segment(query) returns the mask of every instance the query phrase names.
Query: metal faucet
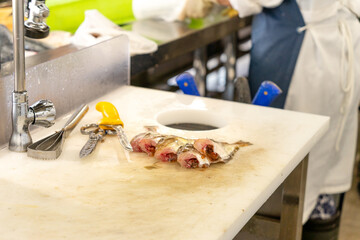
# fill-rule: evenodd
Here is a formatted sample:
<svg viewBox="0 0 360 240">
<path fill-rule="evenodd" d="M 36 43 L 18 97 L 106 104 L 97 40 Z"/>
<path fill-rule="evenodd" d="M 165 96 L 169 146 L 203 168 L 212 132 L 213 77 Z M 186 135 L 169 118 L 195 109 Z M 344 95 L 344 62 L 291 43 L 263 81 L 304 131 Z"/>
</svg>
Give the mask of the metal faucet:
<svg viewBox="0 0 360 240">
<path fill-rule="evenodd" d="M 39 125 L 45 127 L 51 127 L 54 123 L 56 112 L 55 108 L 52 102 L 48 100 L 41 100 L 29 107 L 27 92 L 25 88 L 25 60 L 24 29 L 26 36 L 34 38 L 43 38 L 49 35 L 49 28 L 43 20 L 49 15 L 49 11 L 45 4 L 45 0 L 26 0 L 26 7 L 24 4 L 24 0 L 12 0 L 13 18 L 14 52 L 14 90 L 12 94 L 12 129 L 13 129 L 9 143 L 9 147 L 10 151 L 23 152 L 27 151 L 27 147 L 33 142 L 29 130 L 29 124 Z M 24 13 L 25 11 L 28 18 L 24 24 Z"/>
</svg>

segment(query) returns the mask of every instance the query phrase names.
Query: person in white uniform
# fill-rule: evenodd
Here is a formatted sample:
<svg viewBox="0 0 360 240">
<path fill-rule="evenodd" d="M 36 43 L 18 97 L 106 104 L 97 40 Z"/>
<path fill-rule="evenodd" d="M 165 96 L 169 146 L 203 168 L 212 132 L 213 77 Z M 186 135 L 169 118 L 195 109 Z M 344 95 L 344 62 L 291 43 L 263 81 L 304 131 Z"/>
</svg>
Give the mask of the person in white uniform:
<svg viewBox="0 0 360 240">
<path fill-rule="evenodd" d="M 251 60 L 249 78 L 253 94 L 263 80 L 270 80 L 278 84 L 284 91 L 283 97 L 278 99 L 274 106 L 302 112 L 331 116 L 330 129 L 310 153 L 304 206 L 303 223 L 307 221 L 315 206 L 319 195 L 342 193 L 350 189 L 356 148 L 357 128 L 357 117 L 360 98 L 360 0 L 229 0 L 200 0 L 204 2 L 217 2 L 224 5 L 230 5 L 238 11 L 241 17 L 258 14 L 253 21 Z M 201 16 L 188 5 L 188 16 Z"/>
</svg>

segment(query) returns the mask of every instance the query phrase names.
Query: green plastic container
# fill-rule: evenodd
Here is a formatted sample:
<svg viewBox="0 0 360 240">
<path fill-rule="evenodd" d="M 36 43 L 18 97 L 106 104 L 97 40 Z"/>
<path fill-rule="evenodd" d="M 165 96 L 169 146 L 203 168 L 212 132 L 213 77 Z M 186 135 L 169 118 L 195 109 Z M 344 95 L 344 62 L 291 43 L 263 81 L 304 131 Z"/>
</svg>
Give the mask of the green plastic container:
<svg viewBox="0 0 360 240">
<path fill-rule="evenodd" d="M 76 31 L 79 26 L 84 20 L 84 11 L 92 9 L 96 9 L 113 22 L 117 24 L 123 24 L 135 20 L 132 9 L 132 0 L 46 0 L 46 4 L 50 10 L 50 14 L 47 19 L 47 23 L 50 27 L 51 30 L 60 30 L 67 31 L 73 33 Z"/>
</svg>

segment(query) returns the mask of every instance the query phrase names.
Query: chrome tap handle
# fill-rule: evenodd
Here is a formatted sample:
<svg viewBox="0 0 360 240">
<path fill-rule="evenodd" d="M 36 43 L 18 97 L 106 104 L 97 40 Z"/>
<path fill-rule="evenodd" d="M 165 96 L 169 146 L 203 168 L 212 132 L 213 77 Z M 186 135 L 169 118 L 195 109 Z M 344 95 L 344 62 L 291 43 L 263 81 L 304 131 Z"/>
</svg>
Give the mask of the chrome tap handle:
<svg viewBox="0 0 360 240">
<path fill-rule="evenodd" d="M 32 115 L 33 119 L 33 120 L 32 124 L 42 126 L 47 128 L 52 126 L 55 122 L 56 111 L 54 105 L 51 101 L 47 100 L 40 100 L 29 107 L 29 115 Z"/>
<path fill-rule="evenodd" d="M 9 142 L 9 148 L 11 151 L 22 152 L 26 152 L 28 146 L 32 143 L 32 139 L 30 135 L 28 127 L 31 122 L 33 122 L 33 115 L 29 113 L 28 104 L 28 99 L 27 92 L 26 91 L 22 92 L 13 92 L 12 97 L 12 128 L 13 130 Z"/>
<path fill-rule="evenodd" d="M 45 24 L 45 20 L 49 15 L 49 10 L 45 4 L 45 0 L 26 0 L 25 9 L 25 15 L 28 19 L 25 22 L 25 35 L 28 37 L 38 39 L 47 37 L 49 35 L 50 29 L 46 23 Z"/>
</svg>

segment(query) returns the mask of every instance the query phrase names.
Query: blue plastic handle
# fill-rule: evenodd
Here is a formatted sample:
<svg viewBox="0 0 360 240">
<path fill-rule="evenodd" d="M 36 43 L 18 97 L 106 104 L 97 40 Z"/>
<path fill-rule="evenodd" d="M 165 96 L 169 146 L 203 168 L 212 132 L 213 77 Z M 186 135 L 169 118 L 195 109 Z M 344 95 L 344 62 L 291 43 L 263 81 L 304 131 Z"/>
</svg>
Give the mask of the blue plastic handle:
<svg viewBox="0 0 360 240">
<path fill-rule="evenodd" d="M 194 77 L 191 74 L 187 73 L 182 73 L 176 77 L 176 81 L 179 87 L 183 92 L 185 94 L 189 95 L 200 96 L 199 92 L 196 85 Z"/>
<path fill-rule="evenodd" d="M 254 98 L 253 99 L 252 104 L 256 105 L 265 106 L 270 106 L 270 105 L 275 98 L 282 93 L 282 90 L 274 83 L 270 81 L 264 81 L 259 88 Z"/>
</svg>

